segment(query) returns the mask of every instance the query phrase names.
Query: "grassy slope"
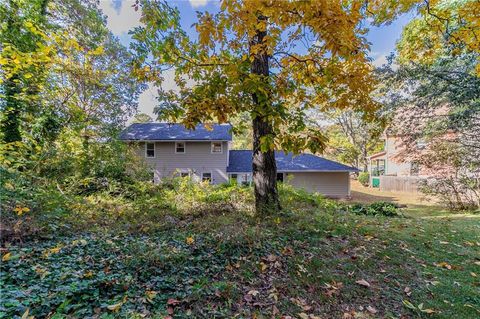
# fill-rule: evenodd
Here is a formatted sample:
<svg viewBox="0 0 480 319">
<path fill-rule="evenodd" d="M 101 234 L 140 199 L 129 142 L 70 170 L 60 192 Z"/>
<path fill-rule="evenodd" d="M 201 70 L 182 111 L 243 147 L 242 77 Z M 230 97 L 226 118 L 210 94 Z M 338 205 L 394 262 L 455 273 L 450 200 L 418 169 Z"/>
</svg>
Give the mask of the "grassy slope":
<svg viewBox="0 0 480 319">
<path fill-rule="evenodd" d="M 3 263 L 1 280 L 2 300 L 0 311 L 5 318 L 23 314 L 27 308 L 38 317 L 49 315 L 61 319 L 65 313 L 81 317 L 96 315 L 103 318 L 141 316 L 162 318 L 170 314 L 174 317 L 250 317 L 265 318 L 287 316 L 302 318 L 350 318 L 401 317 L 472 318 L 480 316 L 480 215 L 449 214 L 434 207 L 419 206 L 406 209 L 404 218 L 369 217 L 353 215 L 342 211 L 335 203 L 286 188 L 281 194 L 287 211 L 271 217 L 258 220 L 236 210 L 220 209 L 199 212 L 195 215 L 165 215 L 157 218 L 155 231 L 144 235 L 118 230 L 113 233 L 97 229 L 90 232 L 7 247 L 11 257 Z M 358 284 L 358 280 L 365 280 L 370 286 Z"/>
</svg>

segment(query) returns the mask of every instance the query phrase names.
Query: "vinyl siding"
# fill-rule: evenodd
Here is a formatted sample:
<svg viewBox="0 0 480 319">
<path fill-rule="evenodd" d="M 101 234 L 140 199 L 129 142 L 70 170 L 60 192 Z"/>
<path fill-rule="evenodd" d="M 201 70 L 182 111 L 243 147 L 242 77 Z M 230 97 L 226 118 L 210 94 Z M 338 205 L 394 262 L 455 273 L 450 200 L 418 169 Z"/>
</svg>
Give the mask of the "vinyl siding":
<svg viewBox="0 0 480 319">
<path fill-rule="evenodd" d="M 287 174 L 285 181 L 295 187 L 298 188 L 304 189 L 310 192 L 317 192 L 328 197 L 338 198 L 342 198 L 350 196 L 350 180 L 348 172 L 296 172 Z"/>
<path fill-rule="evenodd" d="M 386 170 L 385 174 L 387 175 L 406 176 L 410 176 L 411 163 L 407 161 L 402 161 L 396 158 L 400 151 L 404 150 L 400 138 L 390 136 L 386 138 L 386 142 L 385 147 L 387 160 L 386 166 Z"/>
<path fill-rule="evenodd" d="M 225 182 L 228 180 L 226 171 L 228 151 L 228 143 L 223 141 L 223 152 L 220 154 L 211 154 L 211 142 L 185 142 L 186 152 L 183 154 L 175 154 L 175 142 L 155 142 L 155 158 L 145 158 L 145 142 L 140 142 L 135 150 L 139 157 L 143 158 L 148 165 L 154 169 L 156 180 L 165 177 L 172 177 L 176 171 L 190 170 L 192 173 L 192 178 L 200 180 L 203 172 L 212 172 L 212 183 L 216 184 Z"/>
</svg>

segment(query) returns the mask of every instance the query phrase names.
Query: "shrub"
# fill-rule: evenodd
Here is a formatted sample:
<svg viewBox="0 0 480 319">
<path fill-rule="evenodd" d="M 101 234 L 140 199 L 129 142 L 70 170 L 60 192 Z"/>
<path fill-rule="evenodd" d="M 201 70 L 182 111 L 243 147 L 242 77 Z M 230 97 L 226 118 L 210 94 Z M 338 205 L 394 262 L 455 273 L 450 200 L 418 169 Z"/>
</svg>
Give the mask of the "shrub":
<svg viewBox="0 0 480 319">
<path fill-rule="evenodd" d="M 360 172 L 359 177 L 358 175 L 358 180 L 362 185 L 366 187 L 370 185 L 369 184 L 370 177 L 368 172 Z"/>
<path fill-rule="evenodd" d="M 348 211 L 357 214 L 375 216 L 380 215 L 389 217 L 393 217 L 400 216 L 399 208 L 396 204 L 388 202 L 376 202 L 371 204 L 365 205 L 367 204 L 354 204 L 349 207 Z"/>
</svg>

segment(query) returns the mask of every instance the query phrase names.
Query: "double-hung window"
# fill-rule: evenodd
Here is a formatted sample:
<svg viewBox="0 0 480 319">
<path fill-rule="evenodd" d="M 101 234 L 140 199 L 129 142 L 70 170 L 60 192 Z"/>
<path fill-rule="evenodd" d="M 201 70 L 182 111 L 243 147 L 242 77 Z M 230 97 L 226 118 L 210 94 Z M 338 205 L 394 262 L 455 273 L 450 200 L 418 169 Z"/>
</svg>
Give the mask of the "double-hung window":
<svg viewBox="0 0 480 319">
<path fill-rule="evenodd" d="M 203 172 L 202 175 L 202 182 L 206 182 L 211 183 L 212 179 L 212 175 L 211 172 Z"/>
<path fill-rule="evenodd" d="M 186 149 L 185 144 L 185 142 L 176 142 L 175 145 L 175 153 L 177 154 L 181 154 L 185 153 Z"/>
<path fill-rule="evenodd" d="M 150 158 L 155 158 L 155 143 L 146 143 L 145 146 L 145 157 Z"/>
<path fill-rule="evenodd" d="M 211 145 L 211 152 L 212 154 L 216 153 L 219 154 L 223 153 L 223 147 L 222 142 L 212 142 Z"/>
</svg>

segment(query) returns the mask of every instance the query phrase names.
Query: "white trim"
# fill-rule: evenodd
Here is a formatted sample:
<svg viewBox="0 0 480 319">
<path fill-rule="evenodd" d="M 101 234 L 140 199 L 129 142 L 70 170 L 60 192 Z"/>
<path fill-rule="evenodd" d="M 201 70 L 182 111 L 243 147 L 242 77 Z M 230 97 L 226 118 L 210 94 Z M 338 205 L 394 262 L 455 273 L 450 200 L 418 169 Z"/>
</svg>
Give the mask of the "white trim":
<svg viewBox="0 0 480 319">
<path fill-rule="evenodd" d="M 210 141 L 211 147 L 211 154 L 223 154 L 223 142 L 213 141 L 211 143 Z M 213 149 L 214 149 L 213 144 L 215 143 L 220 143 L 221 148 L 220 152 L 214 152 Z"/>
<path fill-rule="evenodd" d="M 203 177 L 204 179 L 203 175 L 206 173 L 210 174 L 210 184 L 214 183 L 213 182 L 213 176 L 212 171 L 202 171 L 201 176 L 201 182 L 204 182 Z"/>
<path fill-rule="evenodd" d="M 178 174 L 178 177 L 182 177 L 181 175 L 185 173 L 187 173 L 189 178 L 190 177 L 191 177 L 193 173 L 192 169 L 188 168 L 176 168 L 175 170 L 175 174 Z"/>
<path fill-rule="evenodd" d="M 145 158 L 156 158 L 156 149 L 155 145 L 156 146 L 154 142 L 146 142 L 145 145 Z M 147 151 L 148 147 L 147 145 L 149 144 L 153 144 L 153 151 L 154 155 L 152 156 L 147 156 Z"/>
<path fill-rule="evenodd" d="M 186 142 L 182 141 L 177 141 L 179 142 L 175 142 L 175 154 L 185 154 L 186 152 Z M 178 143 L 183 143 L 183 147 L 184 151 L 182 152 L 178 152 L 177 149 L 177 144 L 180 144 Z"/>
</svg>

